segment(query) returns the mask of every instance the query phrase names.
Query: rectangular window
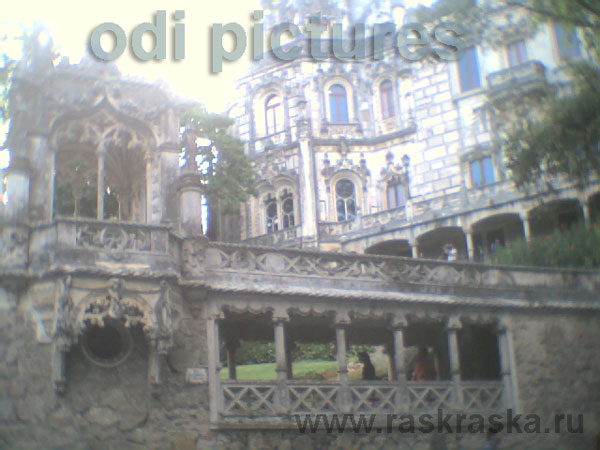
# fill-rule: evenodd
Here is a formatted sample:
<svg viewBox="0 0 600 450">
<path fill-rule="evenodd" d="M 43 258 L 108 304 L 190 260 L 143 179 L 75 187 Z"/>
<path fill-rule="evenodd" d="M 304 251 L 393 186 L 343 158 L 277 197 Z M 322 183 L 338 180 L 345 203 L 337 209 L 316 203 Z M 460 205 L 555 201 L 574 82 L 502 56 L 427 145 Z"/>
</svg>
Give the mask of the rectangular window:
<svg viewBox="0 0 600 450">
<path fill-rule="evenodd" d="M 513 67 L 522 64 L 528 60 L 527 51 L 526 45 L 524 39 L 519 39 L 521 40 L 514 41 L 506 46 L 507 55 L 509 67 Z"/>
<path fill-rule="evenodd" d="M 401 184 L 388 184 L 387 188 L 387 192 L 388 208 L 395 208 L 403 206 L 405 203 L 404 186 Z"/>
<path fill-rule="evenodd" d="M 474 160 L 470 162 L 470 170 L 472 185 L 473 187 L 477 187 L 493 183 L 495 180 L 494 170 L 491 157 L 488 156 L 481 159 Z"/>
<path fill-rule="evenodd" d="M 566 61 L 581 58 L 582 55 L 576 29 L 572 27 L 569 31 L 559 24 L 555 23 L 554 28 L 559 53 L 561 61 Z"/>
<path fill-rule="evenodd" d="M 465 92 L 477 88 L 481 86 L 481 82 L 477 55 L 475 47 L 470 47 L 465 49 L 463 54 L 464 55 L 457 61 L 461 92 Z"/>
</svg>

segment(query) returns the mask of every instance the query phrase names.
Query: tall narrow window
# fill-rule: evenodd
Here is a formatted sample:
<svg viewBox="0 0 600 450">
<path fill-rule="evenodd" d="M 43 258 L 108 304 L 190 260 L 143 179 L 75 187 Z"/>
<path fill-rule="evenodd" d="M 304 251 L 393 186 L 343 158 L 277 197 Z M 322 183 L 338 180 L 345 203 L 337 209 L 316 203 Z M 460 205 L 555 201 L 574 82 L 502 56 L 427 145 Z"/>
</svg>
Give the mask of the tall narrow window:
<svg viewBox="0 0 600 450">
<path fill-rule="evenodd" d="M 403 206 L 405 203 L 405 194 L 404 185 L 400 183 L 396 182 L 391 182 L 387 184 L 387 196 L 388 208 L 395 208 Z"/>
<path fill-rule="evenodd" d="M 508 62 L 509 66 L 512 67 L 522 64 L 528 60 L 527 51 L 526 45 L 524 40 L 520 39 L 512 42 L 506 46 Z"/>
<path fill-rule="evenodd" d="M 572 27 L 569 31 L 559 24 L 555 23 L 554 28 L 559 53 L 561 61 L 566 61 L 581 58 L 582 55 L 576 29 Z"/>
<path fill-rule="evenodd" d="M 266 134 L 269 135 L 274 134 L 282 130 L 283 124 L 283 106 L 280 97 L 276 95 L 272 95 L 267 98 L 265 105 L 265 116 Z"/>
<path fill-rule="evenodd" d="M 384 80 L 380 85 L 380 96 L 381 110 L 382 118 L 385 119 L 392 117 L 395 115 L 394 103 L 393 98 L 393 86 L 391 80 Z"/>
<path fill-rule="evenodd" d="M 329 92 L 330 118 L 331 122 L 336 123 L 346 123 L 349 121 L 347 96 L 345 88 L 339 84 L 335 84 L 330 87 Z"/>
<path fill-rule="evenodd" d="M 266 222 L 266 228 L 268 233 L 278 231 L 278 213 L 277 202 L 275 198 L 269 196 L 265 202 Z"/>
<path fill-rule="evenodd" d="M 336 193 L 336 208 L 338 221 L 352 220 L 356 215 L 356 202 L 355 189 L 354 185 L 350 180 L 342 179 L 336 183 L 335 189 Z"/>
<path fill-rule="evenodd" d="M 477 88 L 481 86 L 481 82 L 477 55 L 475 47 L 470 47 L 465 49 L 463 55 L 458 61 L 458 68 L 461 92 L 465 92 Z"/>
<path fill-rule="evenodd" d="M 295 224 L 294 215 L 294 202 L 293 198 L 290 193 L 286 195 L 288 196 L 284 196 L 282 200 L 282 221 L 283 229 L 293 228 Z"/>
<path fill-rule="evenodd" d="M 472 185 L 473 187 L 477 187 L 492 183 L 495 181 L 494 171 L 491 157 L 488 156 L 480 159 L 474 160 L 470 162 L 470 169 Z"/>
</svg>

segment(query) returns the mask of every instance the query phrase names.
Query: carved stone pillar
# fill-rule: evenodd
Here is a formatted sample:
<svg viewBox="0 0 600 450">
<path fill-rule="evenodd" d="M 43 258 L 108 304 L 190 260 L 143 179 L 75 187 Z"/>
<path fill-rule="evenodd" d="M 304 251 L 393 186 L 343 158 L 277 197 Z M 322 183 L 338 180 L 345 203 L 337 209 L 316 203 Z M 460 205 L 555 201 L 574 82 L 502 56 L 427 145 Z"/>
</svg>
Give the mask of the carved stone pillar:
<svg viewBox="0 0 600 450">
<path fill-rule="evenodd" d="M 500 368 L 504 392 L 504 407 L 513 409 L 517 413 L 519 407 L 518 402 L 518 395 L 517 376 L 514 355 L 514 351 L 512 343 L 512 332 L 507 316 L 499 320 L 497 331 L 498 331 L 498 344 L 500 360 Z"/>
<path fill-rule="evenodd" d="M 523 225 L 524 240 L 529 241 L 531 237 L 531 233 L 529 220 L 527 216 L 523 215 L 521 218 Z"/>
<path fill-rule="evenodd" d="M 350 322 L 350 320 L 347 313 L 338 313 L 335 322 L 336 350 L 336 357 L 338 364 L 338 377 L 340 385 L 340 393 L 338 397 L 338 407 L 341 413 L 351 412 L 351 404 L 349 392 L 348 379 L 347 350 L 346 345 L 346 329 Z"/>
<path fill-rule="evenodd" d="M 226 343 L 227 353 L 227 360 L 228 372 L 229 378 L 233 380 L 237 379 L 237 369 L 235 356 L 235 352 L 240 345 L 238 340 L 233 338 L 229 338 Z"/>
<path fill-rule="evenodd" d="M 177 188 L 179 204 L 179 223 L 181 232 L 187 237 L 190 237 L 203 235 L 202 216 L 202 184 L 200 175 L 196 173 L 192 173 L 188 171 L 179 176 Z"/>
<path fill-rule="evenodd" d="M 274 318 L 274 335 L 275 347 L 276 365 L 277 379 L 284 382 L 287 378 L 287 370 L 285 334 L 285 320 L 281 318 Z"/>
<path fill-rule="evenodd" d="M 287 380 L 288 370 L 286 346 L 286 335 L 285 324 L 290 319 L 286 311 L 275 311 L 273 315 L 276 365 L 276 369 L 278 385 L 278 409 L 281 414 L 286 414 L 288 409 L 288 403 Z"/>
<path fill-rule="evenodd" d="M 393 331 L 394 347 L 394 354 L 396 378 L 398 388 L 396 398 L 396 410 L 405 412 L 409 410 L 409 395 L 407 387 L 407 381 L 405 360 L 404 347 L 404 331 L 408 325 L 405 317 L 401 315 L 395 315 L 392 319 L 391 326 Z"/>
<path fill-rule="evenodd" d="M 412 258 L 419 258 L 419 251 L 418 244 L 416 241 L 410 244 L 412 254 Z"/>
<path fill-rule="evenodd" d="M 589 205 L 590 204 L 584 200 L 586 199 L 582 199 L 580 202 L 582 206 L 582 210 L 584 222 L 585 226 L 588 227 L 591 225 L 591 213 Z"/>
<path fill-rule="evenodd" d="M 467 259 L 470 261 L 475 261 L 475 246 L 473 242 L 473 232 L 471 231 L 466 231 L 465 234 L 465 238 L 467 255 Z"/>
<path fill-rule="evenodd" d="M 105 151 L 98 151 L 97 156 L 98 167 L 97 172 L 97 220 L 104 220 L 104 204 L 105 182 L 104 176 L 105 160 Z"/>
<path fill-rule="evenodd" d="M 29 163 L 26 159 L 15 157 L 11 162 L 10 166 L 5 170 L 6 178 L 6 192 L 7 202 L 3 210 L 4 214 L 1 218 L 3 221 L 15 223 L 25 223 L 29 221 L 30 180 L 30 168 Z"/>
<path fill-rule="evenodd" d="M 456 409 L 461 409 L 463 404 L 462 400 L 461 383 L 460 362 L 459 355 L 457 331 L 461 328 L 460 318 L 456 315 L 448 317 L 446 327 L 448 345 L 450 368 L 451 379 L 454 385 L 455 393 L 455 400 L 454 405 Z"/>
<path fill-rule="evenodd" d="M 219 420 L 219 414 L 221 410 L 221 403 L 222 395 L 220 385 L 220 378 L 219 374 L 220 370 L 220 345 L 219 324 L 220 314 L 213 312 L 207 316 L 207 339 L 208 361 L 209 392 L 210 412 L 210 420 L 214 423 Z"/>
</svg>

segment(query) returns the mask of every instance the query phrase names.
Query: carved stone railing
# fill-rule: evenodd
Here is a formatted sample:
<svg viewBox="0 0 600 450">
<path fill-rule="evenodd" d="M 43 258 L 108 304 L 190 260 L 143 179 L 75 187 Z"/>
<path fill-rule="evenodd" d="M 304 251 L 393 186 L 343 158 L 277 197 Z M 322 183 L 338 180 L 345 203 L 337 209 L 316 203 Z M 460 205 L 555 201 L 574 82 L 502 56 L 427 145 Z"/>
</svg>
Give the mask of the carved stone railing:
<svg viewBox="0 0 600 450">
<path fill-rule="evenodd" d="M 360 382 L 361 383 L 353 383 L 349 385 L 351 409 L 354 413 L 363 414 L 392 414 L 398 411 L 398 404 L 396 397 L 398 394 L 398 386 L 394 384 L 386 382 L 374 382 L 368 384 Z"/>
<path fill-rule="evenodd" d="M 319 295 L 351 296 L 359 284 L 365 295 L 391 295 L 395 292 L 452 293 L 465 297 L 490 297 L 495 301 L 522 299 L 522 307 L 531 307 L 534 299 L 537 305 L 549 304 L 555 300 L 566 306 L 573 301 L 583 300 L 585 305 L 597 303 L 593 294 L 600 288 L 600 273 L 596 271 L 480 265 L 468 263 L 381 256 L 258 247 L 235 244 L 211 243 L 200 248 L 183 247 L 183 269 L 186 279 L 198 279 L 215 288 L 232 288 L 264 292 L 275 291 L 304 292 L 308 284 Z M 341 283 L 345 278 L 350 283 Z"/>
<path fill-rule="evenodd" d="M 247 381 L 221 380 L 220 415 L 224 420 L 233 419 L 242 420 L 246 418 L 254 421 L 262 419 L 268 421 L 274 417 L 287 418 L 297 415 L 368 414 L 395 414 L 401 411 L 413 414 L 424 413 L 436 413 L 440 409 L 447 412 L 462 411 L 476 413 L 500 411 L 511 405 L 505 405 L 503 399 L 503 384 L 499 381 L 463 381 L 457 386 L 449 381 L 407 382 L 408 403 L 399 401 L 401 386 L 389 381 L 352 382 L 346 388 L 334 381 L 317 381 L 311 382 L 290 380 L 282 383 L 274 381 Z M 348 405 L 342 402 L 344 389 L 348 394 Z"/>
<path fill-rule="evenodd" d="M 150 273 L 154 270 L 164 272 L 169 271 L 175 274 L 177 262 L 175 261 L 169 248 L 170 242 L 170 230 L 167 226 L 101 221 L 88 219 L 58 218 L 53 223 L 33 229 L 31 235 L 30 253 L 33 270 L 49 269 L 58 265 L 65 265 L 95 270 L 134 271 Z"/>
<path fill-rule="evenodd" d="M 336 383 L 328 382 L 318 382 L 310 383 L 289 381 L 287 385 L 289 404 L 289 414 L 334 414 L 340 410 L 340 386 Z"/>
<path fill-rule="evenodd" d="M 491 99 L 495 100 L 505 96 L 514 94 L 513 90 L 517 89 L 520 94 L 525 90 L 531 90 L 545 88 L 547 84 L 545 72 L 545 67 L 542 63 L 535 61 L 529 61 L 517 66 L 494 72 L 488 75 L 488 95 Z"/>
<path fill-rule="evenodd" d="M 264 152 L 264 151 L 276 146 L 281 145 L 287 142 L 285 130 L 280 132 L 274 133 L 270 135 L 257 138 L 253 141 L 255 152 L 260 153 Z"/>
<path fill-rule="evenodd" d="M 243 242 L 249 245 L 270 246 L 290 247 L 296 245 L 298 242 L 300 227 L 298 226 L 262 235 L 247 239 Z"/>
<path fill-rule="evenodd" d="M 400 225 L 407 222 L 405 207 L 403 206 L 398 208 L 390 209 L 366 215 L 359 215 L 353 220 L 341 222 L 323 222 L 319 223 L 319 232 L 321 237 L 325 239 L 342 236 L 343 235 L 348 236 L 377 227 L 389 225 Z"/>
<path fill-rule="evenodd" d="M 260 417 L 277 415 L 279 408 L 277 404 L 277 396 L 278 392 L 276 383 L 266 382 L 253 382 L 245 381 L 244 383 L 221 380 L 222 396 L 222 409 L 221 414 L 224 416 L 243 416 L 247 417 L 260 416 Z"/>
</svg>

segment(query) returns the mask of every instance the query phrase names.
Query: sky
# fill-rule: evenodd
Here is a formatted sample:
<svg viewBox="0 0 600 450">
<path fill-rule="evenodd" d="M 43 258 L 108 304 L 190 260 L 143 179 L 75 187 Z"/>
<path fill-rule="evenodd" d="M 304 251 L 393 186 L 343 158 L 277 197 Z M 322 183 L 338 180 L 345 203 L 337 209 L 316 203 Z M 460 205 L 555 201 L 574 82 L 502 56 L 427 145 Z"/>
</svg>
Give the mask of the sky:
<svg viewBox="0 0 600 450">
<path fill-rule="evenodd" d="M 129 48 L 115 61 L 122 73 L 142 75 L 152 81 L 162 77 L 178 94 L 201 101 L 212 112 L 222 112 L 233 99 L 233 88 L 235 80 L 243 74 L 251 62 L 249 48 L 238 61 L 224 62 L 222 73 L 210 73 L 211 47 L 210 32 L 213 23 L 239 22 L 250 38 L 255 21 L 250 17 L 253 11 L 260 8 L 260 0 L 219 0 L 205 1 L 199 0 L 159 1 L 155 0 L 133 1 L 123 0 L 73 1 L 57 0 L 53 1 L 7 0 L 2 7 L 0 26 L 7 23 L 14 25 L 20 22 L 30 26 L 35 20 L 44 23 L 49 29 L 55 45 L 61 54 L 69 56 L 72 63 L 77 62 L 83 54 L 94 28 L 104 22 L 117 23 L 129 37 L 134 27 L 141 23 L 153 21 L 156 11 L 165 9 L 167 17 L 167 59 L 160 61 L 141 61 L 133 56 Z M 174 60 L 172 35 L 175 22 L 185 24 L 185 59 Z M 102 44 L 107 50 L 111 48 L 112 42 L 108 33 L 103 36 Z M 185 18 L 178 21 L 173 19 L 174 10 L 185 10 Z M 407 0 L 407 6 L 415 6 L 420 0 Z M 233 45 L 233 40 L 225 41 L 225 46 Z"/>
</svg>

